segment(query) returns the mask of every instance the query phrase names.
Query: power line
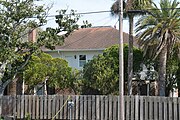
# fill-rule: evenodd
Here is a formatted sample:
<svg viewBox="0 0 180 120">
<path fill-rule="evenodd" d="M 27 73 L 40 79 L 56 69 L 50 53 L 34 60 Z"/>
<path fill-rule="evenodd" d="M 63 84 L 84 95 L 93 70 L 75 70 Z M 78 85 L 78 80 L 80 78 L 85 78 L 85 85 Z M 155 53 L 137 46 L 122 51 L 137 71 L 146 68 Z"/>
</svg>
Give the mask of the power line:
<svg viewBox="0 0 180 120">
<path fill-rule="evenodd" d="M 90 11 L 90 12 L 80 12 L 80 13 L 76 13 L 74 15 L 88 15 L 88 14 L 110 13 L 112 11 L 108 10 L 108 11 Z M 131 12 L 137 12 L 138 11 L 138 12 L 143 12 L 143 11 L 153 11 L 153 10 L 174 10 L 174 9 L 180 10 L 180 8 L 162 8 L 162 9 L 142 9 L 142 10 L 131 10 L 129 11 L 131 13 Z M 57 15 L 49 15 L 45 17 L 55 17 L 55 16 L 58 16 L 58 14 Z M 71 15 L 71 14 L 65 14 L 65 15 Z M 33 18 L 36 18 L 36 17 L 33 17 Z M 127 11 L 128 12 L 128 11 Z"/>
<path fill-rule="evenodd" d="M 91 11 L 93 12 L 89 12 L 75 13 L 74 15 L 79 15 L 92 14 L 103 13 L 112 12 L 110 11 Z M 53 17 L 58 16 L 58 14 L 56 15 L 49 15 L 46 17 Z M 67 15 L 71 15 L 73 14 L 64 14 Z M 37 17 L 32 17 L 35 18 Z"/>
</svg>

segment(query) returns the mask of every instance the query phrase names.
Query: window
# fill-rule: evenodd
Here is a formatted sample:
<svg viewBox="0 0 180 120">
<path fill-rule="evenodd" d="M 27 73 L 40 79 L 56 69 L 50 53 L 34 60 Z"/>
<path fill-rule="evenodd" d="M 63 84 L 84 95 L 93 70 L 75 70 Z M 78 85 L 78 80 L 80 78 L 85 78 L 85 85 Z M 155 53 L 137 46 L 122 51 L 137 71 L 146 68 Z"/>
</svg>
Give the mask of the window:
<svg viewBox="0 0 180 120">
<path fill-rule="evenodd" d="M 83 67 L 86 62 L 86 55 L 79 55 L 79 67 Z"/>
</svg>

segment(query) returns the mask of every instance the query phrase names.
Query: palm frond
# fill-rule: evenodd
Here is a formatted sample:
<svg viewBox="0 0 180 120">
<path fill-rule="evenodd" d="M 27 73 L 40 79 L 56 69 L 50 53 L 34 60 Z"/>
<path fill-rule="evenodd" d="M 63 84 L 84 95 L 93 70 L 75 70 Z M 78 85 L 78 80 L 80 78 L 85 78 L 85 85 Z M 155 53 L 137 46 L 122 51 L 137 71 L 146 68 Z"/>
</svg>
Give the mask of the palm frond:
<svg viewBox="0 0 180 120">
<path fill-rule="evenodd" d="M 111 11 L 111 15 L 114 16 L 118 15 L 120 11 L 119 8 L 119 1 L 117 0 L 118 1 L 114 2 L 110 9 Z M 124 0 L 123 1 L 123 11 L 125 8 L 126 4 Z"/>
<path fill-rule="evenodd" d="M 150 48 L 155 52 L 150 52 L 152 58 L 154 58 L 154 59 L 158 57 L 164 47 L 168 46 L 168 51 L 172 51 L 173 46 L 178 42 L 176 41 L 180 41 L 180 18 L 179 13 L 180 13 L 179 9 L 163 9 L 166 8 L 177 8 L 179 4 L 176 0 L 175 0 L 172 2 L 171 2 L 168 0 L 161 0 L 160 3 L 160 10 L 155 3 L 152 3 L 152 8 L 148 11 L 152 13 L 140 18 L 137 22 L 135 32 L 136 32 L 139 39 L 138 40 L 139 45 L 140 43 L 142 50 L 143 48 L 145 55 L 146 53 L 147 55 Z M 168 52 L 168 54 L 171 54 L 171 52 Z"/>
</svg>

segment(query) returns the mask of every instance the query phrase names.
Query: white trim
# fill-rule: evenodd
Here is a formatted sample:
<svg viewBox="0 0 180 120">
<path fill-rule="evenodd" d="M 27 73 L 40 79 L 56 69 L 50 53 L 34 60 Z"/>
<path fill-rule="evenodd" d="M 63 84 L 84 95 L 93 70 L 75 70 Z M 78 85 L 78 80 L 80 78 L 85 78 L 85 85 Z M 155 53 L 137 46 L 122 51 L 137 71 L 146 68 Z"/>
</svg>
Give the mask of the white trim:
<svg viewBox="0 0 180 120">
<path fill-rule="evenodd" d="M 85 54 L 79 54 L 78 57 L 78 66 L 79 68 L 83 68 L 84 66 L 85 65 L 81 66 L 80 65 L 80 55 L 85 55 L 85 60 L 87 64 L 87 55 Z"/>
</svg>

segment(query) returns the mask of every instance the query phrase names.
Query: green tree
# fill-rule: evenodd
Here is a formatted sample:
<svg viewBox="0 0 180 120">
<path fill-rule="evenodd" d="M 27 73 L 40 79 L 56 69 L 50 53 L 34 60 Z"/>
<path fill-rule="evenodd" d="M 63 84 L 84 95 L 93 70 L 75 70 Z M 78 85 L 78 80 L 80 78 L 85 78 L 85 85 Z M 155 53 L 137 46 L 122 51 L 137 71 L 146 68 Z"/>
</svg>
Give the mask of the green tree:
<svg viewBox="0 0 180 120">
<path fill-rule="evenodd" d="M 48 28 L 44 31 L 39 32 L 38 35 L 36 42 L 24 41 L 26 40 L 22 39 L 26 37 L 23 37 L 29 33 L 26 33 L 27 29 L 31 31 L 46 24 L 47 20 L 46 19 L 50 8 L 46 8 L 42 6 L 38 6 L 34 4 L 33 0 L 14 0 L 9 1 L 1 0 L 0 3 L 0 22 L 1 20 L 0 27 L 0 82 L 0 94 L 3 94 L 3 92 L 6 86 L 15 78 L 19 71 L 23 69 L 23 68 L 28 62 L 32 54 L 38 52 L 40 48 L 40 47 L 44 46 L 48 48 L 53 49 L 55 48 L 55 45 L 61 45 L 63 42 L 65 37 L 69 35 L 71 31 L 78 28 L 78 25 L 76 23 L 79 19 L 80 16 L 75 14 L 73 10 L 67 15 L 65 15 L 66 11 L 67 10 L 60 10 L 59 15 L 56 16 L 56 22 L 58 25 L 58 27 L 54 29 L 52 28 Z M 66 34 L 62 36 L 59 36 L 56 34 L 63 31 L 66 31 Z"/>
<path fill-rule="evenodd" d="M 124 17 L 127 18 L 125 17 L 129 18 L 129 42 L 128 63 L 128 94 L 131 95 L 132 93 L 132 83 L 133 73 L 134 75 L 133 70 L 133 43 L 134 39 L 133 35 L 134 27 L 134 17 L 142 15 L 142 12 L 138 12 L 138 11 L 146 9 L 150 6 L 152 1 L 150 0 L 127 0 L 125 4 L 125 0 L 124 3 Z M 112 15 L 118 15 L 119 13 L 119 1 L 117 1 L 112 5 L 111 10 Z"/>
<path fill-rule="evenodd" d="M 171 1 L 167 0 L 161 0 L 160 3 L 160 10 L 154 3 L 151 9 L 153 10 L 148 12 L 152 14 L 150 15 L 144 16 L 139 19 L 136 25 L 137 26 L 136 31 L 137 34 L 139 38 L 139 42 L 143 50 L 145 55 L 149 55 L 152 59 L 157 59 L 158 61 L 158 72 L 159 76 L 158 85 L 159 95 L 161 96 L 165 96 L 165 84 L 166 78 L 167 60 L 170 59 L 172 52 L 173 48 L 176 43 L 179 44 L 178 42 L 180 39 L 180 14 L 180 10 L 178 9 L 177 8 L 180 3 L 175 0 Z"/>
<path fill-rule="evenodd" d="M 178 71 L 180 68 L 180 57 L 178 57 L 178 56 L 180 52 L 178 48 L 180 47 L 180 45 L 176 44 L 177 45 L 173 48 L 173 52 L 171 56 L 167 61 L 167 68 L 166 83 L 166 96 L 168 96 L 171 90 L 172 92 L 175 87 L 175 89 L 179 88 L 179 81 L 180 83 Z"/>
<path fill-rule="evenodd" d="M 118 92 L 118 86 L 119 78 L 118 80 L 119 72 L 118 51 L 118 45 L 115 45 L 105 50 L 102 55 L 98 55 L 98 56 L 93 58 L 93 60 L 92 60 L 85 65 L 83 71 L 83 75 L 85 80 L 83 81 L 84 83 L 84 90 L 85 88 L 87 92 L 89 90 L 87 89 L 96 90 L 93 92 L 97 92 L 94 94 L 117 94 Z M 134 54 L 134 61 L 135 65 L 134 66 L 134 70 L 137 72 L 139 69 L 139 67 L 142 62 L 142 53 L 139 49 L 135 48 L 133 48 Z M 128 62 L 127 63 L 128 55 L 128 47 L 126 44 L 124 47 L 124 66 L 126 66 L 127 66 Z M 128 78 L 127 72 L 127 68 L 125 67 L 125 79 L 127 82 L 127 76 Z M 85 92 L 84 94 L 86 94 Z"/>
<path fill-rule="evenodd" d="M 23 72 L 25 82 L 29 87 L 27 93 L 38 84 L 44 83 L 46 81 L 48 86 L 50 87 L 54 87 L 62 89 L 69 88 L 73 89 L 75 92 L 75 88 L 74 83 L 76 82 L 75 79 L 74 72 L 71 67 L 68 66 L 68 62 L 63 59 L 59 58 L 52 58 L 49 54 L 43 53 L 39 53 L 41 54 L 33 55 L 32 56 L 27 65 L 22 72 Z"/>
</svg>

